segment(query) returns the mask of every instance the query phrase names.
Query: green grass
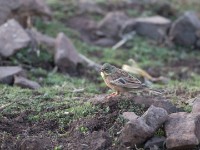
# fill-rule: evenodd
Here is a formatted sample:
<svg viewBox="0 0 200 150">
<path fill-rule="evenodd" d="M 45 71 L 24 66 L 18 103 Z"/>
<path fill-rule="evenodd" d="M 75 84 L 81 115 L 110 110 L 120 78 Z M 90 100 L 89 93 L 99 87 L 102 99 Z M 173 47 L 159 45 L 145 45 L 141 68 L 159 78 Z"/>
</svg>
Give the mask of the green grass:
<svg viewBox="0 0 200 150">
<path fill-rule="evenodd" d="M 66 126 L 69 123 L 76 119 L 90 115 L 94 112 L 96 108 L 89 103 L 83 101 L 86 101 L 96 93 L 98 93 L 98 88 L 95 84 L 91 83 L 85 79 L 80 79 L 62 75 L 63 74 L 57 74 L 49 73 L 43 82 L 43 87 L 39 89 L 34 91 L 27 89 L 22 89 L 18 87 L 13 87 L 4 85 L 0 85 L 0 106 L 10 103 L 15 102 L 11 105 L 5 108 L 2 113 L 5 114 L 18 114 L 25 111 L 29 110 L 35 113 L 30 113 L 28 117 L 29 121 L 33 122 L 37 122 L 43 120 L 58 120 L 60 127 Z M 84 89 L 83 93 L 73 93 L 74 89 L 78 89 L 83 88 Z M 91 93 L 91 89 L 93 89 L 93 93 Z"/>
<path fill-rule="evenodd" d="M 70 123 L 80 118 L 91 116 L 100 110 L 86 101 L 97 94 L 102 94 L 99 89 L 106 86 L 103 82 L 99 83 L 94 83 L 83 77 L 80 78 L 76 77 L 72 77 L 51 71 L 52 70 L 45 70 L 45 67 L 38 67 L 40 63 L 53 63 L 53 56 L 42 50 L 40 55 L 33 54 L 29 57 L 30 53 L 27 53 L 27 48 L 22 50 L 10 59 L 14 65 L 23 64 L 30 66 L 35 66 L 29 70 L 28 77 L 33 80 L 40 82 L 42 88 L 34 91 L 17 87 L 13 87 L 5 85 L 0 85 L 0 106 L 10 103 L 16 102 L 5 108 L 0 116 L 1 117 L 5 114 L 18 114 L 25 111 L 30 111 L 34 113 L 28 114 L 28 120 L 33 123 L 45 120 L 56 120 L 58 123 L 61 130 Z M 140 37 L 136 37 L 125 44 L 127 48 L 120 48 L 116 50 L 109 48 L 104 48 L 88 44 L 81 41 L 79 33 L 65 25 L 65 23 L 60 21 L 74 15 L 75 7 L 72 5 L 66 6 L 67 1 L 63 1 L 47 0 L 54 11 L 54 15 L 55 19 L 47 23 L 46 23 L 39 19 L 34 23 L 35 27 L 40 31 L 50 36 L 56 37 L 59 32 L 64 32 L 72 41 L 76 47 L 77 51 L 85 55 L 96 62 L 101 63 L 107 62 L 116 65 L 120 67 L 124 64 L 131 58 L 135 60 L 142 68 L 157 67 L 161 69 L 167 64 L 173 61 L 181 59 L 187 59 L 200 58 L 198 52 L 191 49 L 186 49 L 178 47 L 171 49 L 153 44 L 147 39 Z M 170 91 L 167 96 L 176 104 L 181 107 L 184 107 L 187 112 L 191 112 L 191 107 L 183 103 L 183 101 L 195 97 L 199 93 L 200 81 L 200 75 L 194 74 L 192 77 L 186 80 L 171 80 L 168 85 L 159 85 L 159 87 Z M 124 101 L 119 103 L 119 109 L 129 111 L 133 111 L 140 115 L 143 111 L 142 107 L 135 106 L 134 104 Z M 126 10 L 130 16 L 136 16 L 138 12 L 136 11 Z M 77 129 L 81 132 L 85 133 L 89 130 L 83 126 L 81 126 Z M 110 107 L 105 107 L 103 111 L 105 115 L 109 113 Z M 72 92 L 76 89 L 83 89 L 85 90 L 81 93 Z M 146 11 L 142 15 L 147 16 L 152 14 L 152 12 Z M 185 6 L 180 5 L 176 8 L 183 10 Z M 159 130 L 156 134 L 161 135 L 164 134 Z M 98 0 L 99 4 L 105 2 L 104 0 Z M 119 116 L 118 121 L 124 123 Z M 190 8 L 189 3 L 186 8 Z M 170 77 L 170 73 L 165 75 Z M 96 77 L 101 79 L 100 75 Z M 181 91 L 183 92 L 181 94 L 177 93 Z"/>
<path fill-rule="evenodd" d="M 174 5 L 172 6 L 175 6 L 177 10 L 181 11 L 182 12 L 189 10 L 198 11 L 200 10 L 200 1 L 198 0 L 170 0 Z"/>
</svg>

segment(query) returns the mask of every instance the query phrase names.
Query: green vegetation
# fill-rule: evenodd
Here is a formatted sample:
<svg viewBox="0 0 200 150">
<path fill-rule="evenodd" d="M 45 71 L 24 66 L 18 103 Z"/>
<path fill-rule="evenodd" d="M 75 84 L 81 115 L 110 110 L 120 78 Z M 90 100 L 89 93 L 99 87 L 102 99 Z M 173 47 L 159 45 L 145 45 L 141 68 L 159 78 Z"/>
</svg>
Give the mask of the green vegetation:
<svg viewBox="0 0 200 150">
<path fill-rule="evenodd" d="M 56 73 L 53 68 L 53 56 L 46 51 L 45 48 L 41 48 L 40 55 L 28 49 L 24 49 L 11 58 L 12 65 L 20 65 L 29 70 L 28 74 L 28 78 L 39 82 L 43 87 L 37 90 L 22 89 L 18 87 L 14 87 L 0 84 L 0 107 L 8 104 L 12 104 L 3 109 L 0 115 L 0 120 L 5 115 L 15 116 L 25 112 L 29 112 L 26 119 L 31 123 L 35 123 L 49 121 L 54 121 L 58 123 L 59 133 L 65 135 L 65 128 L 75 121 L 84 118 L 92 117 L 99 114 L 106 116 L 111 112 L 111 108 L 109 106 L 100 108 L 89 103 L 88 100 L 98 94 L 110 93 L 100 76 L 101 75 L 94 77 L 103 82 L 97 83 L 83 76 L 75 77 L 60 73 Z M 163 89 L 166 91 L 166 98 L 170 99 L 174 104 L 188 112 L 191 112 L 191 107 L 185 102 L 188 100 L 193 98 L 199 94 L 200 80 L 200 75 L 194 72 L 192 66 L 187 66 L 181 65 L 177 67 L 172 65 L 181 60 L 199 60 L 200 58 L 199 51 L 194 51 L 193 49 L 180 47 L 168 48 L 158 45 L 147 39 L 137 36 L 125 44 L 125 48 L 121 48 L 114 50 L 111 48 L 104 48 L 88 44 L 80 40 L 80 34 L 79 32 L 68 27 L 66 24 L 67 19 L 75 15 L 76 7 L 76 2 L 65 0 L 60 1 L 52 0 L 48 0 L 48 2 L 53 11 L 54 19 L 51 21 L 46 23 L 39 19 L 34 22 L 34 26 L 40 31 L 50 36 L 56 37 L 59 32 L 64 32 L 73 42 L 78 52 L 82 53 L 92 60 L 100 64 L 107 62 L 115 65 L 119 67 L 127 63 L 130 58 L 135 60 L 139 65 L 141 67 L 147 70 L 151 69 L 160 70 L 160 75 L 170 78 L 169 84 L 163 85 L 154 85 L 155 87 Z M 145 111 L 144 106 L 138 106 L 129 101 L 125 100 L 117 104 L 118 113 L 120 114 L 125 111 L 132 111 L 141 116 Z M 118 117 L 114 118 L 116 123 L 109 127 L 109 131 L 110 135 L 116 136 L 116 130 L 121 129 L 115 124 L 123 126 L 126 121 L 119 115 Z M 195 6 L 196 11 L 199 6 L 195 5 L 197 0 L 193 0 L 191 4 L 186 2 L 187 5 L 176 5 L 177 9 L 181 11 Z M 89 130 L 87 126 L 80 124 L 76 129 L 76 130 L 86 135 Z M 131 16 L 137 16 L 141 13 L 136 10 L 127 10 L 127 14 Z M 155 13 L 147 11 L 142 12 L 142 16 L 148 16 Z M 156 133 L 156 135 L 163 136 L 164 134 L 163 130 L 159 129 Z M 100 16 L 90 16 L 95 20 L 99 20 Z M 56 146 L 54 150 L 60 150 L 63 146 Z M 101 4 L 105 2 L 105 0 L 97 0 Z M 176 0 L 172 0 L 176 4 L 180 3 Z M 117 143 L 116 138 L 115 141 L 112 143 Z M 33 57 L 28 57 L 30 55 Z"/>
<path fill-rule="evenodd" d="M 13 114 L 22 112 L 26 110 L 35 112 L 29 115 L 29 121 L 39 121 L 42 119 L 50 119 L 48 120 L 58 119 L 61 125 L 67 123 L 71 122 L 76 119 L 90 115 L 92 115 L 96 108 L 90 104 L 86 102 L 88 99 L 96 94 L 100 94 L 99 89 L 105 86 L 103 82 L 96 84 L 84 78 L 72 77 L 58 73 L 49 72 L 41 68 L 32 68 L 29 73 L 29 77 L 34 80 L 38 80 L 38 76 L 42 78 L 41 83 L 44 87 L 36 91 L 33 91 L 16 87 L 12 87 L 4 85 L 0 85 L 1 92 L 0 97 L 0 105 L 2 105 L 16 101 L 14 104 L 4 109 L 3 113 L 9 113 Z M 177 47 L 172 49 L 167 48 L 153 44 L 145 38 L 137 37 L 125 44 L 129 49 L 121 49 L 113 50 L 110 48 L 104 48 L 90 45 L 81 41 L 80 41 L 78 32 L 66 26 L 65 23 L 60 20 L 65 20 L 69 17 L 74 15 L 75 7 L 75 2 L 69 1 L 65 1 L 57 2 L 53 0 L 48 0 L 49 4 L 54 12 L 55 19 L 50 22 L 45 23 L 38 18 L 35 23 L 36 28 L 46 34 L 55 37 L 59 32 L 63 32 L 72 39 L 78 51 L 89 57 L 91 59 L 99 63 L 108 62 L 120 66 L 125 63 L 126 63 L 129 58 L 136 60 L 141 67 L 146 68 L 152 67 L 157 68 L 157 67 L 161 68 L 173 61 L 181 59 L 190 59 L 199 57 L 196 52 L 189 49 L 185 49 Z M 180 102 L 179 100 L 184 98 L 187 99 L 194 97 L 199 90 L 200 84 L 200 76 L 196 74 L 192 74 L 188 80 L 171 80 L 168 86 L 158 86 L 170 91 L 170 97 L 176 104 Z M 36 66 L 43 62 L 52 63 L 53 61 L 52 55 L 48 54 L 47 52 L 42 50 L 39 56 L 34 53 L 30 60 L 26 48 L 11 58 L 13 64 L 26 64 Z M 127 10 L 128 15 L 137 15 L 137 11 Z M 80 93 L 74 93 L 73 89 L 84 89 L 84 92 Z M 140 109 L 136 107 L 130 107 L 129 111 L 140 111 Z M 171 74 L 176 74 L 176 72 L 167 72 L 166 76 L 170 77 Z M 185 91 L 183 95 L 177 94 L 179 90 Z M 120 108 L 124 108 L 131 104 L 122 104 Z M 187 110 L 191 109 L 185 106 Z M 95 56 L 99 53 L 99 57 Z M 103 0 L 98 2 L 103 3 Z M 69 3 L 72 4 L 69 8 Z M 98 76 L 99 80 L 102 77 Z"/>
<path fill-rule="evenodd" d="M 28 89 L 22 89 L 18 87 L 12 87 L 4 85 L 0 85 L 1 92 L 0 95 L 0 105 L 2 106 L 8 103 L 15 102 L 10 106 L 5 108 L 2 113 L 5 114 L 18 114 L 25 111 L 29 111 L 34 112 L 29 114 L 28 118 L 31 122 L 35 122 L 43 120 L 58 120 L 60 127 L 61 127 L 69 123 L 78 118 L 85 117 L 89 115 L 92 115 L 95 109 L 90 103 L 85 102 L 92 96 L 96 93 L 98 93 L 98 90 L 96 86 L 85 79 L 80 79 L 62 75 L 63 74 L 57 74 L 49 73 L 43 82 L 44 87 L 36 91 L 32 91 Z M 80 88 L 84 89 L 83 93 L 75 93 L 74 90 Z M 93 93 L 90 93 L 91 89 L 93 89 Z"/>
</svg>

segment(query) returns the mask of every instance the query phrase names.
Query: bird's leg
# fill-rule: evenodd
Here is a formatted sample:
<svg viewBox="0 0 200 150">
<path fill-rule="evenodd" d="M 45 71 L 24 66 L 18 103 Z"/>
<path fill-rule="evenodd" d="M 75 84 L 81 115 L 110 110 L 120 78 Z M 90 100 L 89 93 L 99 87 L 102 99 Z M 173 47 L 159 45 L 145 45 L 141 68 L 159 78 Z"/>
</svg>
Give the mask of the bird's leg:
<svg viewBox="0 0 200 150">
<path fill-rule="evenodd" d="M 120 93 L 121 92 L 118 91 L 114 92 L 107 96 L 107 98 L 113 97 L 119 95 Z"/>
<path fill-rule="evenodd" d="M 114 96 L 118 95 L 118 91 L 111 93 L 112 96 Z"/>
</svg>

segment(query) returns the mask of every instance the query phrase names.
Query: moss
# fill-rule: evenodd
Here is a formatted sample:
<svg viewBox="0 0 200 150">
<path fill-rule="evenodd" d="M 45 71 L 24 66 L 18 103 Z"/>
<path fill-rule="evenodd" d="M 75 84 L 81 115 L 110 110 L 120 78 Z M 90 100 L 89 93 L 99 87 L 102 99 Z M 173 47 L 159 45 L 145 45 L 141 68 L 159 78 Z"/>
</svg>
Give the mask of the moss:
<svg viewBox="0 0 200 150">
<path fill-rule="evenodd" d="M 63 74 L 57 74 L 49 73 L 43 82 L 43 87 L 37 90 L 22 89 L 18 87 L 13 87 L 5 85 L 0 85 L 1 92 L 0 97 L 0 106 L 10 103 L 15 102 L 11 105 L 7 107 L 3 110 L 3 114 L 18 114 L 25 111 L 32 111 L 35 113 L 31 113 L 27 116 L 29 119 L 29 121 L 34 122 L 44 120 L 52 120 L 56 119 L 61 127 L 71 122 L 76 119 L 90 115 L 95 111 L 95 107 L 89 103 L 84 101 L 91 97 L 96 92 L 98 92 L 98 87 L 92 83 L 85 79 L 80 79 L 62 75 Z M 73 89 L 85 88 L 83 93 L 73 93 Z M 93 94 L 91 89 L 97 89 L 93 90 Z"/>
</svg>

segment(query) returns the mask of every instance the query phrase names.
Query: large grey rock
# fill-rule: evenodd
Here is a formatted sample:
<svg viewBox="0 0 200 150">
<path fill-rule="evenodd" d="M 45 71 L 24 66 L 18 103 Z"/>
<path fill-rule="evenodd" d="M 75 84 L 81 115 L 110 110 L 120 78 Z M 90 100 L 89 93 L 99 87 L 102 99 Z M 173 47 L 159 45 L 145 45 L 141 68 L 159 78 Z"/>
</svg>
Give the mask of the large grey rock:
<svg viewBox="0 0 200 150">
<path fill-rule="evenodd" d="M 15 76 L 14 79 L 14 85 L 16 85 L 20 87 L 25 88 L 33 89 L 33 90 L 37 89 L 41 87 L 37 82 L 29 80 L 23 77 L 17 76 Z"/>
<path fill-rule="evenodd" d="M 98 30 L 102 32 L 102 36 L 103 35 L 109 38 L 113 38 L 114 39 L 119 38 L 119 32 L 122 27 L 124 23 L 124 22 L 128 20 L 128 17 L 122 12 L 112 12 L 110 13 L 109 13 L 99 22 L 98 26 Z"/>
<path fill-rule="evenodd" d="M 46 16 L 50 17 L 51 16 L 51 12 L 49 8 L 45 2 L 43 1 L 45 0 L 0 0 L 0 25 L 7 21 L 9 19 L 14 18 L 16 19 L 21 23 L 28 21 L 26 20 L 28 16 Z"/>
<path fill-rule="evenodd" d="M 168 149 L 191 149 L 195 147 L 195 146 L 199 144 L 200 136 L 200 113 L 191 114 L 184 112 L 180 112 L 178 113 L 170 114 L 168 119 L 165 124 L 165 130 L 167 138 L 166 141 L 166 145 Z"/>
<path fill-rule="evenodd" d="M 137 119 L 131 120 L 128 122 L 126 124 L 122 130 L 119 138 L 121 143 L 125 145 L 126 146 L 134 147 L 137 144 L 141 144 L 147 140 L 149 138 L 153 136 L 155 131 L 167 120 L 168 115 L 167 111 L 163 109 L 152 105 L 141 117 Z"/>
<path fill-rule="evenodd" d="M 30 37 L 28 35 L 24 30 L 19 24 L 18 22 L 13 19 L 9 20 L 4 24 L 0 26 L 0 55 L 4 57 L 8 57 L 12 55 L 18 51 L 19 49 L 27 47 L 30 41 Z"/>
<path fill-rule="evenodd" d="M 189 12 L 186 12 L 175 21 L 174 22 L 171 27 L 169 35 L 171 40 L 176 44 L 184 46 L 194 46 L 196 41 L 197 41 L 196 31 L 199 29 L 200 29 L 200 20 L 198 16 L 195 12 L 187 11 Z"/>
<path fill-rule="evenodd" d="M 59 33 L 56 39 L 56 44 L 54 60 L 55 64 L 62 70 L 66 70 L 70 69 L 75 71 L 78 64 L 79 62 L 80 64 L 82 60 L 79 55 L 70 39 L 66 36 L 65 37 L 64 33 Z"/>
<path fill-rule="evenodd" d="M 131 19 L 124 23 L 123 27 L 121 31 L 121 35 L 126 34 L 132 31 L 134 31 L 139 35 L 150 38 L 155 40 L 160 41 L 164 40 L 167 34 L 167 30 L 168 30 L 171 24 L 171 21 L 169 19 L 159 16 L 154 16 L 150 17 L 142 18 Z"/>
<path fill-rule="evenodd" d="M 12 15 L 12 10 L 15 10 L 20 7 L 20 0 L 0 0 L 0 25 L 1 25 L 7 21 Z"/>
<path fill-rule="evenodd" d="M 14 80 L 14 76 L 17 75 L 25 76 L 25 73 L 21 67 L 15 66 L 9 66 L 5 67 L 1 66 L 0 69 L 0 83 L 7 84 L 13 84 Z"/>
</svg>

